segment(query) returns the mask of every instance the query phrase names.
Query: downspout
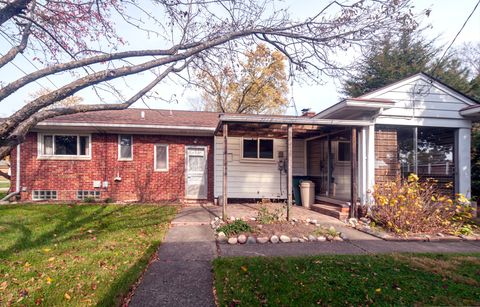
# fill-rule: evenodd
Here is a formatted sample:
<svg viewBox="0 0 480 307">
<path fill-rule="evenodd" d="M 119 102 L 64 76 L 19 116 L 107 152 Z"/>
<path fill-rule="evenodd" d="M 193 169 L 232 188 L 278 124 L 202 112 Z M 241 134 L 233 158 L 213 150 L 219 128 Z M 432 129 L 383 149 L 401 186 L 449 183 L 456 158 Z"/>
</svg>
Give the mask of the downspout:
<svg viewBox="0 0 480 307">
<path fill-rule="evenodd" d="M 20 144 L 18 144 L 17 147 L 16 154 L 17 152 L 16 163 L 16 181 L 15 186 L 16 188 L 14 192 L 10 193 L 2 199 L 1 198 L 0 202 L 2 202 L 6 201 L 12 197 L 20 194 L 20 182 L 21 184 L 20 177 L 20 163 L 21 157 L 20 148 Z"/>
</svg>

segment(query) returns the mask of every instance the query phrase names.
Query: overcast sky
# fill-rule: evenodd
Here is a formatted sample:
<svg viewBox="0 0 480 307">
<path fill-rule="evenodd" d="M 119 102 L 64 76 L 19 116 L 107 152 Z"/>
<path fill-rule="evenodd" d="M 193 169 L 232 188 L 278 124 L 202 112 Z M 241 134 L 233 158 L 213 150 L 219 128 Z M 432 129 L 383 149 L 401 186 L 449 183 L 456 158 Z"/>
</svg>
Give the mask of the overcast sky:
<svg viewBox="0 0 480 307">
<path fill-rule="evenodd" d="M 458 31 L 478 0 L 411 0 L 417 12 L 430 8 L 432 11 L 429 17 L 424 19 L 422 26 L 432 25 L 430 29 L 424 33 L 432 38 L 441 35 L 437 45 L 445 45 L 449 43 Z M 325 79 L 325 84 L 313 86 L 309 85 L 294 84 L 289 97 L 293 96 L 298 111 L 304 108 L 310 108 L 317 112 L 337 102 L 340 96 L 340 80 Z M 171 103 L 157 100 L 146 100 L 150 108 L 172 109 L 191 109 L 192 102 L 200 98 L 196 90 L 187 90 L 170 82 L 169 84 L 160 86 L 156 89 L 166 100 L 175 97 L 175 102 Z M 32 87 L 20 91 L 6 100 L 2 102 L 0 109 L 0 117 L 9 115 L 25 103 L 29 94 L 41 88 L 37 83 Z M 457 39 L 454 47 L 466 42 L 480 42 L 480 10 L 477 10 L 465 28 Z M 319 9 L 323 1 L 313 0 L 286 0 L 286 5 L 290 7 L 292 15 L 296 17 L 306 17 L 317 8 Z M 20 77 L 25 73 L 35 70 L 30 63 L 22 59 L 16 62 L 23 72 L 10 64 L 6 73 Z M 135 78 L 131 78 L 125 86 L 127 93 L 130 89 L 132 93 L 142 87 L 142 75 Z M 80 94 L 86 102 L 91 103 L 99 99 L 90 91 L 82 91 Z M 153 42 L 137 40 L 129 43 L 131 47 L 149 45 Z M 62 84 L 63 78 L 49 78 L 57 87 Z M 51 89 L 55 88 L 50 81 L 46 80 L 41 82 L 43 86 Z M 7 46 L 1 41 L 0 46 L 0 52 L 4 52 Z M 137 102 L 133 107 L 147 107 L 141 102 Z M 286 113 L 295 114 L 294 108 L 290 107 Z"/>
</svg>

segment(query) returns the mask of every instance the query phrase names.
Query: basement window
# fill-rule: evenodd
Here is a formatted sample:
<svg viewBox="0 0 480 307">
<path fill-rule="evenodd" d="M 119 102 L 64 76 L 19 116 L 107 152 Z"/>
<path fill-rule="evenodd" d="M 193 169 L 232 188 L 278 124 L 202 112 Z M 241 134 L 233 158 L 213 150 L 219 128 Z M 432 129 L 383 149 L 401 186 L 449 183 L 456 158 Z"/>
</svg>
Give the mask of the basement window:
<svg viewBox="0 0 480 307">
<path fill-rule="evenodd" d="M 33 190 L 32 197 L 33 200 L 57 200 L 57 191 L 53 190 Z"/>
<path fill-rule="evenodd" d="M 90 135 L 62 134 L 39 134 L 38 143 L 38 154 L 39 158 L 91 158 L 91 139 Z"/>
<path fill-rule="evenodd" d="M 262 159 L 271 160 L 274 158 L 273 153 L 274 147 L 273 143 L 273 139 L 247 139 L 243 139 L 243 144 L 242 157 L 245 159 Z"/>
<path fill-rule="evenodd" d="M 78 190 L 77 193 L 77 199 L 79 200 L 83 200 L 87 198 L 90 198 L 99 199 L 101 195 L 101 193 L 100 191 L 90 190 Z"/>
</svg>

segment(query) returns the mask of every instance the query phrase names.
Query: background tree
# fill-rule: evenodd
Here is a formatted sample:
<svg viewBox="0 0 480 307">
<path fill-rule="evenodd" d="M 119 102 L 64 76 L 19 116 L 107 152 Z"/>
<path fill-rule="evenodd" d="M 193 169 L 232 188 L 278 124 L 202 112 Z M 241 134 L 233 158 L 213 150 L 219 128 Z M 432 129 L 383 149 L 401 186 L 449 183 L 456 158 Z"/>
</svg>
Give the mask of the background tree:
<svg viewBox="0 0 480 307">
<path fill-rule="evenodd" d="M 191 65 L 198 66 L 202 63 L 214 63 L 227 56 L 234 58 L 246 47 L 263 42 L 283 53 L 289 61 L 289 72 L 319 80 L 325 75 L 338 75 L 343 67 L 334 61 L 337 54 L 352 47 L 363 48 L 367 42 L 376 37 L 384 30 L 411 28 L 416 26 L 408 0 L 380 0 L 372 1 L 356 0 L 327 2 L 323 8 L 302 20 L 293 20 L 277 0 L 247 0 L 243 1 L 217 0 L 208 1 L 198 0 L 182 1 L 178 0 L 132 1 L 102 0 L 13 0 L 0 2 L 0 36 L 12 47 L 0 56 L 0 69 L 24 56 L 37 62 L 38 69 L 18 79 L 6 73 L 1 73 L 0 104 L 12 94 L 50 76 L 62 74 L 64 83 L 56 89 L 31 101 L 0 123 L 0 158 L 6 157 L 12 148 L 23 141 L 27 132 L 40 121 L 60 115 L 110 109 L 125 109 L 148 93 L 167 78 L 189 78 L 188 70 Z M 119 98 L 113 103 L 80 104 L 66 107 L 46 108 L 89 87 L 95 89 L 101 86 Z M 129 97 L 124 97 L 118 87 L 111 83 L 123 78 L 147 72 L 154 77 Z M 120 22 L 126 27 L 121 30 L 133 32 L 138 37 L 148 36 L 153 38 L 147 45 L 155 44 L 151 48 L 137 49 L 130 47 L 118 33 Z M 105 102 L 99 94 L 99 102 Z"/>
<path fill-rule="evenodd" d="M 374 41 L 364 56 L 358 60 L 354 73 L 343 82 L 343 94 L 350 97 L 357 97 L 417 73 L 422 72 L 429 73 L 458 90 L 468 95 L 472 89 L 468 79 L 469 71 L 461 61 L 461 60 L 452 54 L 446 57 L 439 62 L 437 58 L 442 49 L 434 45 L 435 39 L 428 41 L 423 35 L 423 30 L 418 30 L 414 31 L 402 31 L 399 36 L 389 33 L 384 36 L 377 42 Z"/>
<path fill-rule="evenodd" d="M 203 110 L 230 113 L 277 114 L 284 113 L 289 103 L 287 98 L 288 88 L 285 63 L 285 56 L 279 51 L 272 51 L 264 44 L 259 44 L 255 50 L 248 50 L 245 55 L 246 60 L 241 60 L 235 65 L 218 65 L 198 68 L 198 80 L 196 83 L 202 90 L 202 99 L 201 104 Z"/>
</svg>

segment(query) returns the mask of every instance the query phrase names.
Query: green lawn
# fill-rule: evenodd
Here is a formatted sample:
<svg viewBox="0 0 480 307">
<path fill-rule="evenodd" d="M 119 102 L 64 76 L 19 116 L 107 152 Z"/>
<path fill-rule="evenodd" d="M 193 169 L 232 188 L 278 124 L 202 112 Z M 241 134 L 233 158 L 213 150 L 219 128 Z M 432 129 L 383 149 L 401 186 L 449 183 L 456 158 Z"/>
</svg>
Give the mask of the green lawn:
<svg viewBox="0 0 480 307">
<path fill-rule="evenodd" d="M 27 305 L 62 306 L 95 305 L 110 306 L 118 304 L 120 298 L 127 293 L 130 287 L 138 278 L 161 241 L 176 210 L 175 207 L 146 205 L 6 205 L 0 207 L 0 306 L 11 305 Z"/>
<path fill-rule="evenodd" d="M 220 306 L 269 306 L 362 305 L 480 305 L 480 254 L 460 255 L 426 255 L 398 254 L 373 256 L 367 255 L 345 255 L 286 258 L 218 258 L 214 262 L 215 286 Z"/>
</svg>

